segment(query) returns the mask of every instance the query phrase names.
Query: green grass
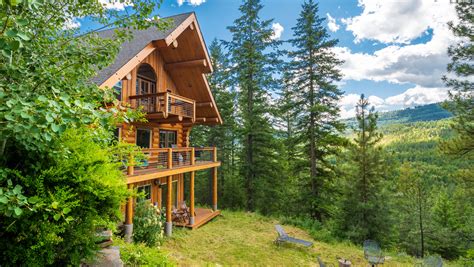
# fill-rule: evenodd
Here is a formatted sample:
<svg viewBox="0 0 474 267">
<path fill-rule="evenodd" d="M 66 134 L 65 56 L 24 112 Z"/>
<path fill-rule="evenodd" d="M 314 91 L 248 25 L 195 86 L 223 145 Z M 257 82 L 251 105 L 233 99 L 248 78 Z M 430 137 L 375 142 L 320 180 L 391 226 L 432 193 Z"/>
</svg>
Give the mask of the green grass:
<svg viewBox="0 0 474 267">
<path fill-rule="evenodd" d="M 314 242 L 313 248 L 306 248 L 289 244 L 278 247 L 273 242 L 277 236 L 273 226 L 279 221 L 251 213 L 223 211 L 221 216 L 216 218 L 211 222 L 196 230 L 180 229 L 174 228 L 173 237 L 167 240 L 161 248 L 162 252 L 171 260 L 179 265 L 192 266 L 213 265 L 290 266 L 317 266 L 317 256 L 321 257 L 326 263 L 337 264 L 337 258 L 345 258 L 350 260 L 354 266 L 368 266 L 364 258 L 362 248 L 351 244 L 341 243 L 330 244 L 313 240 L 305 231 L 295 227 L 283 225 L 286 231 L 293 236 Z M 413 266 L 415 262 L 414 258 L 404 255 L 397 255 L 393 253 L 387 253 L 388 258 L 383 266 Z"/>
</svg>

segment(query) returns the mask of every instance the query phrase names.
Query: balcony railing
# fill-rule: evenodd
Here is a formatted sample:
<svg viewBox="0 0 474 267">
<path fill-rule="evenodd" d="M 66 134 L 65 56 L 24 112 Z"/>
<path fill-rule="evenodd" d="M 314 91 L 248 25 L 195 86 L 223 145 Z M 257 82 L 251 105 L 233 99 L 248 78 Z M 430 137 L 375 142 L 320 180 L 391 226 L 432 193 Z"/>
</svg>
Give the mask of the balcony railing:
<svg viewBox="0 0 474 267">
<path fill-rule="evenodd" d="M 139 162 L 135 162 L 135 164 L 127 164 L 127 175 L 134 175 L 136 170 L 169 170 L 182 167 L 187 167 L 209 163 L 217 162 L 217 149 L 214 147 L 201 148 L 188 147 L 184 148 L 162 148 L 142 149 L 142 151 L 145 155 L 146 159 Z"/>
<path fill-rule="evenodd" d="M 163 118 L 168 118 L 169 115 L 179 116 L 183 118 L 189 118 L 195 121 L 195 110 L 196 106 L 194 100 L 171 93 L 167 92 L 161 92 L 159 93 L 146 94 L 131 96 L 129 97 L 131 101 L 131 106 L 135 108 L 142 107 L 144 112 L 149 113 L 161 113 Z"/>
</svg>

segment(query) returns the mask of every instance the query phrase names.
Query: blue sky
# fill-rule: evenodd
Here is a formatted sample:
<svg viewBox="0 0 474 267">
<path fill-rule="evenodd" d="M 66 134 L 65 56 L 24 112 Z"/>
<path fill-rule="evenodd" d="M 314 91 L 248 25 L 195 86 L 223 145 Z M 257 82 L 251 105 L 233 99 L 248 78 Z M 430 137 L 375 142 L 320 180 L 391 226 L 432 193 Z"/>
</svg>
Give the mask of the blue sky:
<svg viewBox="0 0 474 267">
<path fill-rule="evenodd" d="M 446 51 L 449 45 L 456 41 L 446 26 L 447 22 L 455 19 L 454 6 L 446 0 L 319 0 L 319 15 L 326 18 L 328 30 L 333 38 L 337 38 L 340 42 L 333 52 L 346 62 L 341 68 L 345 78 L 339 85 L 346 95 L 341 101 L 341 117 L 347 117 L 354 114 L 354 106 L 360 93 L 364 93 L 378 110 L 383 111 L 396 109 L 442 101 L 447 98 L 447 90 L 441 82 L 441 76 L 445 73 L 446 65 L 449 61 Z M 208 44 L 215 38 L 227 40 L 231 38 L 227 28 L 240 15 L 238 9 L 242 0 L 165 0 L 157 14 L 161 17 L 192 11 L 196 12 L 205 39 Z M 274 19 L 275 27 L 279 39 L 286 40 L 292 37 L 292 28 L 295 24 L 299 14 L 303 0 L 261 0 L 264 7 L 261 14 L 262 19 Z M 110 7 L 121 8 L 122 4 L 118 3 Z M 82 27 L 89 26 L 82 20 Z"/>
</svg>

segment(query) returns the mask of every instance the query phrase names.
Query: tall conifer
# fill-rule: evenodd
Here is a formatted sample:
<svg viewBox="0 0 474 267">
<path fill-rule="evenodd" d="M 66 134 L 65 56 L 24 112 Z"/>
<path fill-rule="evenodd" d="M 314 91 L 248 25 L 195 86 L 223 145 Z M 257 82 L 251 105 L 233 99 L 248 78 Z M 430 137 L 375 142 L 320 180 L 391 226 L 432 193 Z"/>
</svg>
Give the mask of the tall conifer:
<svg viewBox="0 0 474 267">
<path fill-rule="evenodd" d="M 232 40 L 226 43 L 231 55 L 232 70 L 234 84 L 238 88 L 239 120 L 242 149 L 240 157 L 241 161 L 241 174 L 245 180 L 244 188 L 246 189 L 247 209 L 252 210 L 260 209 L 268 211 L 276 202 L 266 197 L 273 191 L 277 192 L 279 188 L 276 184 L 281 174 L 278 170 L 279 165 L 276 159 L 279 155 L 276 143 L 275 132 L 270 122 L 270 90 L 277 85 L 274 76 L 278 61 L 277 53 L 275 51 L 279 42 L 273 39 L 272 20 L 262 20 L 259 14 L 263 7 L 259 0 L 245 0 L 240 7 L 241 16 L 235 20 L 233 25 L 228 28 L 232 35 Z"/>
<path fill-rule="evenodd" d="M 302 169 L 306 175 L 302 175 L 303 205 L 311 217 L 321 220 L 327 214 L 331 201 L 329 195 L 330 179 L 334 166 L 327 160 L 328 156 L 336 154 L 338 146 L 342 140 L 339 135 L 343 128 L 338 119 L 339 109 L 337 105 L 342 93 L 334 83 L 341 79 L 341 74 L 337 67 L 342 63 L 331 50 L 339 41 L 330 38 L 324 25 L 325 18 L 318 17 L 318 5 L 312 0 L 308 0 L 303 3 L 301 12 L 296 25 L 293 29 L 294 37 L 290 41 L 295 49 L 288 54 L 293 61 L 288 65 L 295 85 L 295 104 L 299 111 L 297 115 L 297 121 L 299 141 L 304 147 L 305 160 Z"/>
</svg>

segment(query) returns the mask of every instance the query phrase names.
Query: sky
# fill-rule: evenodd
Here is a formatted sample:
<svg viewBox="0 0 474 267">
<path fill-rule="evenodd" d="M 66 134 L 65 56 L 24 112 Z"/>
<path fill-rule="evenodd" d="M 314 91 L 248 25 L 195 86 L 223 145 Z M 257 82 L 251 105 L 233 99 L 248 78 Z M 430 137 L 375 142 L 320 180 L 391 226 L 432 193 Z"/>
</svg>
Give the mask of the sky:
<svg viewBox="0 0 474 267">
<path fill-rule="evenodd" d="M 377 111 L 387 111 L 443 101 L 448 97 L 448 91 L 441 79 L 450 60 L 447 54 L 448 46 L 458 42 L 447 27 L 447 22 L 456 20 L 456 14 L 451 0 L 316 0 L 319 4 L 319 16 L 326 18 L 326 25 L 331 37 L 340 40 L 334 51 L 337 56 L 346 62 L 340 67 L 344 77 L 338 84 L 345 93 L 340 102 L 341 117 L 350 117 L 354 115 L 354 107 L 360 95 L 365 94 Z M 206 42 L 209 45 L 213 39 L 229 40 L 231 36 L 227 28 L 240 15 L 238 9 L 242 0 L 165 0 L 156 15 L 163 17 L 186 12 L 195 12 Z M 264 7 L 260 15 L 262 19 L 273 19 L 274 37 L 281 40 L 292 39 L 292 30 L 300 13 L 303 0 L 261 0 Z M 125 4 L 110 3 L 108 8 L 123 9 Z M 87 27 L 87 22 L 78 20 L 73 22 L 74 26 Z M 98 0 L 104 2 L 110 0 Z"/>
</svg>

